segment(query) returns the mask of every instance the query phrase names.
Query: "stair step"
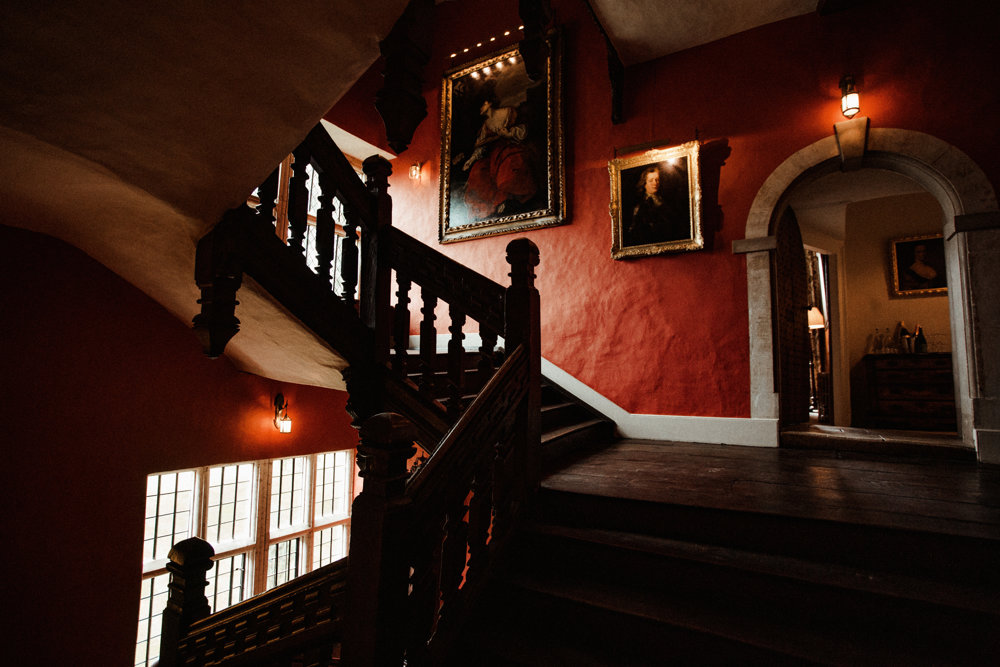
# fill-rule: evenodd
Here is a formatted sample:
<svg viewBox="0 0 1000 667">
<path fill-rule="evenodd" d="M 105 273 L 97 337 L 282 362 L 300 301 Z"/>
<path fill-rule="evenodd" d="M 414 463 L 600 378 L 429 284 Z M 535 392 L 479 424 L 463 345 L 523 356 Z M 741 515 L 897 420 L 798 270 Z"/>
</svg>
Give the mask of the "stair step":
<svg viewBox="0 0 1000 667">
<path fill-rule="evenodd" d="M 953 624 L 941 619 L 921 623 L 908 616 L 883 615 L 876 605 L 862 619 L 842 614 L 841 609 L 825 609 L 802 598 L 790 609 L 783 607 L 785 601 L 725 588 L 699 589 L 669 595 L 660 590 L 578 578 L 571 573 L 547 571 L 543 573 L 517 573 L 506 578 L 503 584 L 510 593 L 511 609 L 533 612 L 532 618 L 566 629 L 584 627 L 588 636 L 597 631 L 602 637 L 584 636 L 581 640 L 604 642 L 620 651 L 634 650 L 625 639 L 634 631 L 651 639 L 668 628 L 679 628 L 715 638 L 715 642 L 739 645 L 762 652 L 772 652 L 798 660 L 838 664 L 986 664 L 998 644 L 987 624 L 968 625 L 960 615 Z M 596 624 L 587 620 L 595 611 L 603 621 Z M 619 664 L 654 664 L 630 659 Z M 654 644 L 644 646 L 642 650 L 660 649 Z"/>
<path fill-rule="evenodd" d="M 994 564 L 1000 561 L 1000 541 L 960 535 L 944 535 L 908 529 L 762 513 L 754 511 L 703 507 L 602 496 L 599 480 L 594 478 L 590 494 L 551 489 L 549 480 L 543 479 L 535 509 L 536 521 L 573 527 L 607 529 L 768 554 L 780 555 L 872 571 L 893 572 L 910 577 L 936 580 L 962 586 L 988 585 L 1000 590 L 1000 574 Z"/>
<path fill-rule="evenodd" d="M 541 432 L 545 433 L 575 423 L 580 423 L 598 418 L 591 411 L 577 403 L 570 401 L 563 401 L 557 403 L 543 404 L 541 408 Z"/>
<path fill-rule="evenodd" d="M 590 418 L 583 421 L 572 423 L 541 433 L 542 456 L 544 460 L 551 461 L 567 455 L 574 450 L 583 446 L 607 441 L 614 436 L 615 423 L 602 418 Z"/>
<path fill-rule="evenodd" d="M 666 559 L 693 561 L 709 565 L 768 575 L 778 576 L 803 582 L 853 590 L 1000 615 L 1000 598 L 996 591 L 978 586 L 957 584 L 851 567 L 784 556 L 709 545 L 619 531 L 593 528 L 578 528 L 548 524 L 533 523 L 525 527 L 525 534 L 561 543 L 557 552 L 565 552 L 565 541 L 651 555 Z M 531 543 L 538 548 L 545 548 L 536 540 Z"/>
</svg>

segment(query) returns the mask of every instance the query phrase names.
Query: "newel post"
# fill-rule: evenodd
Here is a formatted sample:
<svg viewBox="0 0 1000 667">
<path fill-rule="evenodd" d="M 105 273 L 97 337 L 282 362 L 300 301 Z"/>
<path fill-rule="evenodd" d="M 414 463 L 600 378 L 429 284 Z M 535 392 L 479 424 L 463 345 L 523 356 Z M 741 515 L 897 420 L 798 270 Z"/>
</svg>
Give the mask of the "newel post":
<svg viewBox="0 0 1000 667">
<path fill-rule="evenodd" d="M 173 667 L 178 664 L 178 646 L 181 639 L 186 636 L 193 623 L 210 615 L 211 611 L 205 592 L 207 584 L 206 574 L 213 566 L 214 549 L 209 543 L 199 538 L 189 538 L 178 543 L 169 551 L 167 567 L 170 577 L 167 606 L 162 615 L 160 658 L 159 667 Z"/>
<path fill-rule="evenodd" d="M 508 352 L 512 352 L 519 344 L 525 344 L 528 355 L 527 391 L 523 402 L 518 411 L 516 432 L 525 439 L 521 443 L 525 477 L 528 493 L 536 488 L 540 479 L 540 390 L 541 376 L 540 353 L 540 316 L 539 293 L 534 284 L 535 275 L 534 269 L 539 263 L 539 252 L 537 246 L 526 238 L 512 240 L 508 245 L 506 258 L 511 268 L 509 275 L 512 281 L 506 291 L 505 304 L 505 326 L 504 339 Z"/>
<path fill-rule="evenodd" d="M 390 311 L 391 271 L 387 255 L 389 241 L 387 231 L 392 223 L 392 201 L 388 193 L 388 178 L 392 171 L 391 164 L 381 156 L 375 155 L 366 159 L 363 164 L 368 190 L 373 200 L 373 210 L 376 222 L 375 229 L 363 228 L 362 233 L 361 300 L 360 311 L 362 321 L 375 332 L 375 361 L 380 365 L 385 364 L 389 358 L 392 315 Z"/>
<path fill-rule="evenodd" d="M 380 413 L 367 420 L 361 427 L 357 457 L 361 475 L 364 480 L 363 490 L 353 503 L 351 534 L 351 560 L 348 575 L 343 657 L 344 664 L 361 667 L 402 666 L 406 634 L 404 626 L 409 570 L 405 549 L 405 487 L 407 476 L 406 461 L 415 453 L 414 440 L 417 434 L 414 425 L 406 418 L 394 413 Z"/>
</svg>

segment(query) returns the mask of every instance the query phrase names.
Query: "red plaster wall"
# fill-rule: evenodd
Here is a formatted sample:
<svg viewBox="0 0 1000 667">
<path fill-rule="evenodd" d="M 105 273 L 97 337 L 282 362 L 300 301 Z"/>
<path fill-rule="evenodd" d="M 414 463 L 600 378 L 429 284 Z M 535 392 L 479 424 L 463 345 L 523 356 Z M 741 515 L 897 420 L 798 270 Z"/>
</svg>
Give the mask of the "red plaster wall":
<svg viewBox="0 0 1000 667">
<path fill-rule="evenodd" d="M 745 259 L 731 254 L 731 242 L 744 236 L 747 215 L 755 195 L 771 172 L 793 153 L 830 134 L 840 116 L 838 81 L 847 72 L 859 79 L 862 110 L 876 127 L 916 130 L 936 136 L 966 152 L 996 184 L 1000 171 L 997 155 L 1000 108 L 995 32 L 998 11 L 986 2 L 884 2 L 826 17 L 811 14 L 763 27 L 627 69 L 624 124 L 611 125 L 604 43 L 594 22 L 579 0 L 554 0 L 557 17 L 565 32 L 565 93 L 569 225 L 529 233 L 542 252 L 538 283 L 542 296 L 543 356 L 633 413 L 749 417 L 749 359 Z M 610 260 L 609 163 L 616 149 L 660 139 L 671 146 L 697 137 L 721 154 L 725 164 L 702 172 L 707 195 L 706 220 L 713 244 L 706 251 L 623 262 Z M 397 224 L 411 234 L 505 284 L 504 248 L 513 236 L 438 246 L 439 76 L 451 66 L 490 51 L 485 47 L 463 54 L 461 50 L 518 25 L 515 4 L 470 0 L 438 5 L 434 50 L 426 72 L 425 96 L 429 110 L 409 149 L 397 159 L 392 184 Z M 326 118 L 374 143 L 385 146 L 384 129 L 373 121 L 372 98 L 382 81 L 378 62 Z M 407 180 L 407 166 L 414 162 L 426 162 L 420 183 Z"/>
<path fill-rule="evenodd" d="M 3 314 L 0 401 L 4 436 L 5 604 L 13 650 L 4 649 L 11 665 L 132 665 L 138 608 L 146 474 L 182 468 L 354 447 L 357 439 L 344 410 L 346 393 L 281 383 L 238 372 L 226 359 L 207 360 L 190 329 L 141 292 L 70 245 L 37 233 L 0 226 L 0 310 Z M 274 394 L 281 390 L 288 399 L 295 427 L 290 435 L 279 434 L 272 424 Z"/>
</svg>

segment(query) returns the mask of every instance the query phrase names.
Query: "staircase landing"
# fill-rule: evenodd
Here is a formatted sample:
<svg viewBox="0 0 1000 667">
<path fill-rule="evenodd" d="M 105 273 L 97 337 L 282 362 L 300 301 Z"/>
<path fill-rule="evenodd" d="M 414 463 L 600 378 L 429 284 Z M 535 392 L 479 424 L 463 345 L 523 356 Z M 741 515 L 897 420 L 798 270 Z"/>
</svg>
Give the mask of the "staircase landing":
<svg viewBox="0 0 1000 667">
<path fill-rule="evenodd" d="M 583 451 L 543 480 L 542 487 L 546 490 L 686 506 L 802 518 L 998 540 L 1000 536 L 1000 469 L 971 462 L 913 458 L 902 460 L 867 460 L 824 451 L 760 448 L 637 440 L 625 440 Z"/>
</svg>

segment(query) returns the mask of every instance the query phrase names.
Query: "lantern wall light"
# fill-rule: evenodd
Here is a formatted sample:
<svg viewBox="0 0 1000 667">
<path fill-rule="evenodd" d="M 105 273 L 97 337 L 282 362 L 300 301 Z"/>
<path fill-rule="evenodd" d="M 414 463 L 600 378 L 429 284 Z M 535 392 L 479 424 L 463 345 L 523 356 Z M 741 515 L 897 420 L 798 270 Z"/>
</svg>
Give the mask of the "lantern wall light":
<svg viewBox="0 0 1000 667">
<path fill-rule="evenodd" d="M 840 86 L 842 93 L 841 103 L 843 115 L 849 119 L 856 115 L 860 109 L 860 100 L 853 75 L 845 75 L 840 82 Z"/>
<path fill-rule="evenodd" d="M 276 429 L 282 433 L 290 433 L 292 424 L 291 419 L 288 414 L 288 405 L 282 393 L 279 392 L 274 399 L 274 417 L 273 422 Z"/>
</svg>

